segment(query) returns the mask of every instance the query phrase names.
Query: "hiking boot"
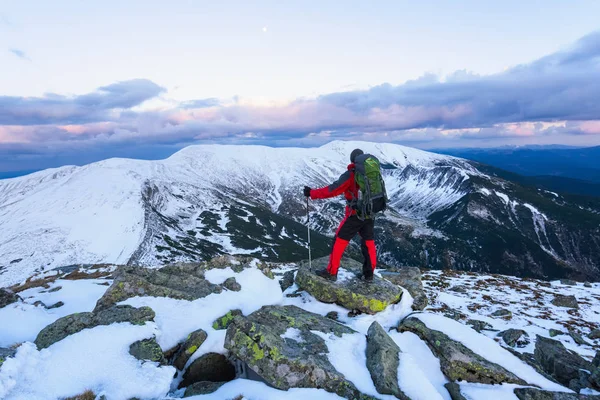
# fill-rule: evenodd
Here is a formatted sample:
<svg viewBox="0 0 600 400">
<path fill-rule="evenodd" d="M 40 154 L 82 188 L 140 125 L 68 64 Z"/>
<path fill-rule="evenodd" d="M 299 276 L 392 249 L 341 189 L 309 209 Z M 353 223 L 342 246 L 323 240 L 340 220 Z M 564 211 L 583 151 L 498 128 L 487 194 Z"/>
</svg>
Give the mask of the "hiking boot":
<svg viewBox="0 0 600 400">
<path fill-rule="evenodd" d="M 374 281 L 374 277 L 371 273 L 371 275 L 365 275 L 362 273 L 357 274 L 357 276 L 358 279 L 367 283 L 371 283 Z"/>
<path fill-rule="evenodd" d="M 330 274 L 328 270 L 327 272 L 327 269 L 323 269 L 315 271 L 315 275 L 334 282 L 337 281 L 337 274 L 335 275 Z"/>
</svg>

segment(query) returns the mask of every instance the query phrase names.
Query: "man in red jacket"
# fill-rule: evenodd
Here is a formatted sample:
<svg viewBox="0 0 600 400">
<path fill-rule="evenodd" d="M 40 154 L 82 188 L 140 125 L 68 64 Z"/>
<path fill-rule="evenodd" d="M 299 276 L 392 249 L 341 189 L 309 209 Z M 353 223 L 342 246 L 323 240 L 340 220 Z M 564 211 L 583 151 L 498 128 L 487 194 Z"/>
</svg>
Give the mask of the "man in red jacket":
<svg viewBox="0 0 600 400">
<path fill-rule="evenodd" d="M 343 194 L 347 201 L 344 218 L 337 229 L 327 269 L 315 272 L 320 276 L 333 281 L 337 280 L 337 275 L 342 255 L 350 240 L 358 233 L 361 237 L 361 248 L 364 259 L 362 279 L 369 282 L 373 280 L 373 272 L 376 266 L 376 250 L 374 240 L 374 218 L 359 219 L 355 210 L 359 189 L 355 181 L 354 170 L 354 162 L 357 156 L 363 154 L 363 150 L 355 149 L 350 156 L 351 163 L 337 181 L 326 187 L 315 189 L 305 186 L 304 195 L 313 199 L 322 199 L 331 198 Z"/>
</svg>

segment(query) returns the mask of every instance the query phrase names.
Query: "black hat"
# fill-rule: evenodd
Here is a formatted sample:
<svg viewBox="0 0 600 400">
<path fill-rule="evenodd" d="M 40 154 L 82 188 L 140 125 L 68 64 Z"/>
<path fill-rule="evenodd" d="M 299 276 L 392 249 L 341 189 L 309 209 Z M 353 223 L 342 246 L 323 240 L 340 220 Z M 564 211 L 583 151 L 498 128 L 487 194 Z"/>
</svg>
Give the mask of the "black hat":
<svg viewBox="0 0 600 400">
<path fill-rule="evenodd" d="M 355 162 L 356 156 L 357 158 L 360 154 L 361 155 L 365 153 L 360 149 L 357 149 L 353 150 L 350 156 L 350 160 L 353 164 Z"/>
</svg>

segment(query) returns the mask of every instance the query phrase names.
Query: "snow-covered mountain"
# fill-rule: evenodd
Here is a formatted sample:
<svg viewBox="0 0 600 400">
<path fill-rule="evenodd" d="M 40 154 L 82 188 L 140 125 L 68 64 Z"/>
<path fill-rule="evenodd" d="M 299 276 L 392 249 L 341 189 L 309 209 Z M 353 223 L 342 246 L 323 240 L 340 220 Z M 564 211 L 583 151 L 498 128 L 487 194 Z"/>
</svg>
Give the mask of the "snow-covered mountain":
<svg viewBox="0 0 600 400">
<path fill-rule="evenodd" d="M 154 266 L 176 261 L 209 259 L 219 254 L 248 254 L 259 258 L 283 261 L 299 260 L 306 257 L 305 205 L 301 190 L 304 185 L 315 187 L 332 183 L 346 168 L 350 152 L 358 147 L 379 157 L 385 167 L 385 177 L 392 208 L 378 222 L 378 246 L 383 259 L 389 264 L 466 269 L 545 277 L 595 278 L 600 276 L 600 206 L 593 202 L 523 187 L 500 178 L 482 166 L 457 158 L 430 153 L 398 145 L 337 141 L 319 148 L 273 148 L 258 146 L 199 145 L 185 148 L 167 159 L 158 161 L 111 159 L 81 167 L 62 167 L 0 182 L 0 283 L 12 284 L 22 280 L 37 270 L 82 263 L 110 263 Z M 311 226 L 314 230 L 313 251 L 317 256 L 327 254 L 330 245 L 328 237 L 335 230 L 343 209 L 343 200 L 311 202 Z"/>
</svg>

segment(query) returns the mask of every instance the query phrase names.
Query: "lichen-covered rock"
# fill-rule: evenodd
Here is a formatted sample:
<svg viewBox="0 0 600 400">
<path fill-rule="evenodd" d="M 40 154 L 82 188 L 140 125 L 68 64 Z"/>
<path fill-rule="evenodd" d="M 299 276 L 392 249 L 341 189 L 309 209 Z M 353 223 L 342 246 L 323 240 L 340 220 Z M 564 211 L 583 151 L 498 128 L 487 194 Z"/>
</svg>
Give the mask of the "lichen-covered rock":
<svg viewBox="0 0 600 400">
<path fill-rule="evenodd" d="M 357 388 L 335 369 L 327 357 L 328 351 L 327 345 L 321 337 L 310 331 L 316 331 L 340 337 L 344 334 L 352 334 L 357 332 L 347 327 L 320 315 L 309 312 L 295 306 L 266 306 L 246 317 L 236 317 L 227 330 L 224 347 L 273 387 L 284 390 L 296 387 L 303 388 L 321 388 L 345 398 L 360 399 L 368 399 L 372 398 L 359 392 Z M 290 328 L 299 330 L 300 341 L 282 337 Z"/>
<path fill-rule="evenodd" d="M 166 365 L 167 363 L 161 348 L 154 338 L 137 341 L 130 345 L 129 353 L 138 360 L 156 362 L 162 365 Z"/>
<path fill-rule="evenodd" d="M 504 341 L 508 346 L 513 347 L 517 346 L 518 347 L 522 347 L 526 346 L 529 342 L 528 338 L 528 334 L 524 330 L 512 328 L 501 332 L 500 331 L 499 335 Z"/>
<path fill-rule="evenodd" d="M 189 334 L 185 341 L 179 348 L 177 352 L 173 358 L 173 366 L 179 370 L 183 370 L 188 361 L 191 357 L 205 341 L 207 338 L 207 333 L 201 329 L 199 329 Z"/>
<path fill-rule="evenodd" d="M 295 280 L 298 286 L 309 293 L 320 301 L 327 303 L 335 303 L 351 310 L 357 310 L 364 313 L 373 314 L 382 311 L 389 305 L 399 302 L 402 295 L 401 289 L 397 286 L 386 280 L 377 277 L 370 283 L 366 283 L 354 275 L 346 279 L 338 279 L 337 283 L 316 275 L 313 271 L 325 268 L 328 262 L 328 256 L 314 261 L 312 272 L 309 268 L 307 263 L 301 263 Z M 357 266 L 362 268 L 361 264 L 353 260 L 342 259 L 342 268 L 358 271 Z"/>
<path fill-rule="evenodd" d="M 72 314 L 59 319 L 46 327 L 40 332 L 34 342 L 40 350 L 46 348 L 70 335 L 77 333 L 85 329 L 101 325 L 109 325 L 113 323 L 125 322 L 129 322 L 135 325 L 142 325 L 148 321 L 153 321 L 155 314 L 151 308 L 147 307 L 136 308 L 126 305 L 120 305 L 96 312 L 85 312 Z"/>
<path fill-rule="evenodd" d="M 400 268 L 391 269 L 381 272 L 382 277 L 402 287 L 408 291 L 414 299 L 412 307 L 413 310 L 418 311 L 422 310 L 428 305 L 428 300 L 425 294 L 421 278 L 421 272 L 419 268 L 415 267 L 404 267 Z"/>
<path fill-rule="evenodd" d="M 567 295 L 555 294 L 555 295 L 554 299 L 550 302 L 554 305 L 559 307 L 563 307 L 577 309 L 579 308 L 577 298 L 573 295 Z"/>
<path fill-rule="evenodd" d="M 216 391 L 227 382 L 220 382 L 200 381 L 202 382 L 197 382 L 187 387 L 184 394 L 183 398 L 194 396 L 214 393 Z"/>
<path fill-rule="evenodd" d="M 399 357 L 400 349 L 396 343 L 392 340 L 378 322 L 374 321 L 368 329 L 367 338 L 367 348 L 366 352 L 367 362 L 367 366 L 374 384 L 379 393 L 393 395 L 401 399 L 409 400 L 407 396 L 400 390 L 398 383 L 398 377 Z"/>
<path fill-rule="evenodd" d="M 229 277 L 231 278 L 227 278 L 223 283 L 222 286 L 231 291 L 234 291 L 239 292 L 241 289 L 241 285 L 236 281 L 235 277 Z"/>
<path fill-rule="evenodd" d="M 459 381 L 464 380 L 471 382 L 490 384 L 508 383 L 523 384 L 527 384 L 523 380 L 499 365 L 489 361 L 475 353 L 461 343 L 451 339 L 443 332 L 430 329 L 421 321 L 417 318 L 411 317 L 404 320 L 397 329 L 401 332 L 409 331 L 414 333 L 427 343 L 427 344 L 432 351 L 440 360 L 442 372 L 452 381 Z"/>
<path fill-rule="evenodd" d="M 2 365 L 7 358 L 12 357 L 16 354 L 16 351 L 12 349 L 2 348 L 0 348 L 0 366 L 2 366 Z"/>
<path fill-rule="evenodd" d="M 6 307 L 8 305 L 17 302 L 20 298 L 18 295 L 6 289 L 0 288 L 0 308 Z"/>
<path fill-rule="evenodd" d="M 221 286 L 213 284 L 205 279 L 204 275 L 206 267 L 201 264 L 179 264 L 167 266 L 160 269 L 151 269 L 129 266 L 121 267 L 116 271 L 113 283 L 98 301 L 96 306 L 95 311 L 101 310 L 132 297 L 141 296 L 168 297 L 176 299 L 193 300 L 207 296 L 213 293 L 220 293 L 222 290 Z"/>
<path fill-rule="evenodd" d="M 572 393 L 562 392 L 553 392 L 547 391 L 531 388 L 517 388 L 514 392 L 519 400 L 600 400 L 600 396 L 586 395 L 580 395 Z"/>
<path fill-rule="evenodd" d="M 193 383 L 205 381 L 216 382 L 226 382 L 235 379 L 236 375 L 235 368 L 233 365 L 224 355 L 216 353 L 207 353 L 195 360 L 191 364 L 184 373 L 183 380 L 179 386 L 180 388 L 192 385 Z"/>
<path fill-rule="evenodd" d="M 538 335 L 536 339 L 536 344 L 534 354 L 536 360 L 542 369 L 560 383 L 575 390 L 580 389 L 580 370 L 584 370 L 591 371 L 593 367 L 592 363 L 573 353 L 567 350 L 562 343 L 556 340 L 543 337 Z"/>
<path fill-rule="evenodd" d="M 226 329 L 236 316 L 241 316 L 242 314 L 241 310 L 237 309 L 230 311 L 224 315 L 218 318 L 214 321 L 212 325 L 213 329 L 217 330 L 221 330 Z"/>
<path fill-rule="evenodd" d="M 493 326 L 490 324 L 484 321 L 470 319 L 466 321 L 466 325 L 470 325 L 475 331 L 480 332 L 483 330 L 493 330 Z"/>
<path fill-rule="evenodd" d="M 467 400 L 462 394 L 460 390 L 460 385 L 455 382 L 449 382 L 444 385 L 444 386 L 448 391 L 452 400 Z"/>
<path fill-rule="evenodd" d="M 509 311 L 511 310 L 501 308 L 490 314 L 490 316 L 495 317 L 501 318 L 507 320 L 513 319 L 512 318 L 512 311 Z"/>
</svg>

